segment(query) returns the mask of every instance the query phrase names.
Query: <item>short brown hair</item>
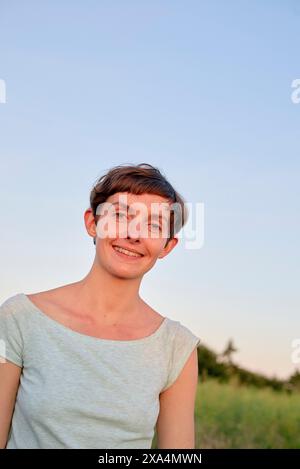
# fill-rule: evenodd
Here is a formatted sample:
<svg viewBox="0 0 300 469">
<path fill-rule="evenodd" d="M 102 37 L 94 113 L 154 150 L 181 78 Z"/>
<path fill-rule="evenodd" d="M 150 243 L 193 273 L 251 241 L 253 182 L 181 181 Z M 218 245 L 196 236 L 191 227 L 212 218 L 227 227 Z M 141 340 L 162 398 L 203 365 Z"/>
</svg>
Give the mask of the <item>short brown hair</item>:
<svg viewBox="0 0 300 469">
<path fill-rule="evenodd" d="M 110 168 L 107 173 L 100 177 L 93 185 L 90 195 L 90 206 L 97 224 L 99 216 L 96 212 L 98 205 L 104 203 L 112 194 L 120 192 L 128 192 L 137 195 L 148 193 L 155 194 L 167 198 L 168 201 L 175 204 L 175 211 L 172 207 L 170 214 L 170 235 L 167 240 L 166 245 L 183 226 L 186 222 L 188 214 L 184 199 L 174 188 L 158 168 L 146 163 L 141 163 L 136 165 L 132 164 L 123 164 Z M 178 212 L 177 203 L 181 213 L 176 217 L 174 222 L 174 214 Z"/>
</svg>

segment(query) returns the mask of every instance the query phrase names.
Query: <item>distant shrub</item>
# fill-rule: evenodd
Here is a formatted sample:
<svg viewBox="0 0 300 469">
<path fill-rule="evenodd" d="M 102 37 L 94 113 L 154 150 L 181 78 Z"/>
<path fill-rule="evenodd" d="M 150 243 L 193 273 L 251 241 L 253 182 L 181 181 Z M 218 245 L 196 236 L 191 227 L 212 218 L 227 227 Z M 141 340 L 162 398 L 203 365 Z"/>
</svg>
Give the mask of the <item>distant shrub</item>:
<svg viewBox="0 0 300 469">
<path fill-rule="evenodd" d="M 198 361 L 199 375 L 201 380 L 204 381 L 209 377 L 216 378 L 219 382 L 224 383 L 234 382 L 240 385 L 252 386 L 258 388 L 268 387 L 276 391 L 283 391 L 290 392 L 300 390 L 300 373 L 295 373 L 288 381 L 281 380 L 275 377 L 271 378 L 265 376 L 261 374 L 249 371 L 231 362 L 224 361 L 221 356 L 208 347 L 203 345 L 198 345 Z"/>
</svg>

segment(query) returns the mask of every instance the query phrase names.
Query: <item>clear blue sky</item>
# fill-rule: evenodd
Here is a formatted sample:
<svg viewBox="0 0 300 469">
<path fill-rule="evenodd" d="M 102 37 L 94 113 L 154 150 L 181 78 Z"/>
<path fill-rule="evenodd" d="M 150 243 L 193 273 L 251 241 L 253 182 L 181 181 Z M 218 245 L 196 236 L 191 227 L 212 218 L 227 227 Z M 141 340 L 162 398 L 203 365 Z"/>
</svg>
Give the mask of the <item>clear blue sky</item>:
<svg viewBox="0 0 300 469">
<path fill-rule="evenodd" d="M 291 362 L 292 340 L 300 337 L 299 290 L 299 195 L 300 106 L 291 101 L 291 82 L 299 77 L 300 7 L 297 1 L 262 0 L 210 1 L 29 1 L 1 1 L 0 10 L 0 78 L 6 82 L 6 104 L 0 104 L 1 212 L 0 252 L 1 260 L 1 301 L 18 292 L 32 293 L 79 280 L 89 271 L 94 255 L 94 247 L 84 228 L 83 217 L 92 183 L 114 164 L 148 162 L 158 166 L 190 203 L 203 202 L 205 209 L 204 247 L 196 251 L 179 246 L 144 277 L 141 292 L 146 301 L 163 314 L 180 321 L 202 338 L 203 343 L 221 352 L 231 337 L 238 349 L 234 360 L 249 369 L 280 377 L 287 377 L 296 366 Z"/>
</svg>

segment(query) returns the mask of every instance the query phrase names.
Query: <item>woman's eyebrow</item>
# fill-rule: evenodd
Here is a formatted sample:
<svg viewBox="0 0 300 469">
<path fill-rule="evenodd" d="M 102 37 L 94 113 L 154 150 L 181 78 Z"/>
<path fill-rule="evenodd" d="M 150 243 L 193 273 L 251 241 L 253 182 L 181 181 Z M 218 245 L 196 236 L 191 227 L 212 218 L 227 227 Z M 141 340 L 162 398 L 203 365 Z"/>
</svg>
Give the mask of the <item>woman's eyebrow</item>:
<svg viewBox="0 0 300 469">
<path fill-rule="evenodd" d="M 151 214 L 151 211 L 148 216 L 148 219 L 150 219 L 150 218 L 154 220 L 154 219 L 159 220 L 163 219 L 166 221 L 168 221 L 167 217 L 162 215 L 161 213 L 159 214 L 155 213 Z M 119 206 L 127 210 L 130 206 L 122 202 L 116 201 L 117 202 L 112 202 L 112 205 L 117 206 Z"/>
<path fill-rule="evenodd" d="M 128 207 L 128 205 L 123 203 L 124 202 L 115 201 L 117 202 L 112 202 L 112 205 L 117 205 L 122 206 L 122 207 L 127 209 Z"/>
</svg>

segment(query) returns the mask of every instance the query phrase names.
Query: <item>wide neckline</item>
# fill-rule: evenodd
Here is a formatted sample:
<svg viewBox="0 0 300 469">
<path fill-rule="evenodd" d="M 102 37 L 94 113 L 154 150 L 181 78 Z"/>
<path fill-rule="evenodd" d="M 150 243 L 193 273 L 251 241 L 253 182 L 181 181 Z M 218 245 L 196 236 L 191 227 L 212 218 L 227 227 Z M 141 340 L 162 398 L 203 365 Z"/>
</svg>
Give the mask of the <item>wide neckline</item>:
<svg viewBox="0 0 300 469">
<path fill-rule="evenodd" d="M 81 337 L 98 343 L 125 344 L 131 345 L 147 342 L 159 336 L 162 331 L 170 318 L 164 316 L 164 319 L 160 325 L 153 333 L 148 336 L 137 339 L 129 340 L 107 339 L 88 335 L 72 329 L 48 315 L 30 300 L 26 294 L 22 292 L 20 295 L 24 300 L 25 305 L 36 311 L 39 315 L 39 316 L 58 328 L 66 332 L 70 335 Z"/>
</svg>

